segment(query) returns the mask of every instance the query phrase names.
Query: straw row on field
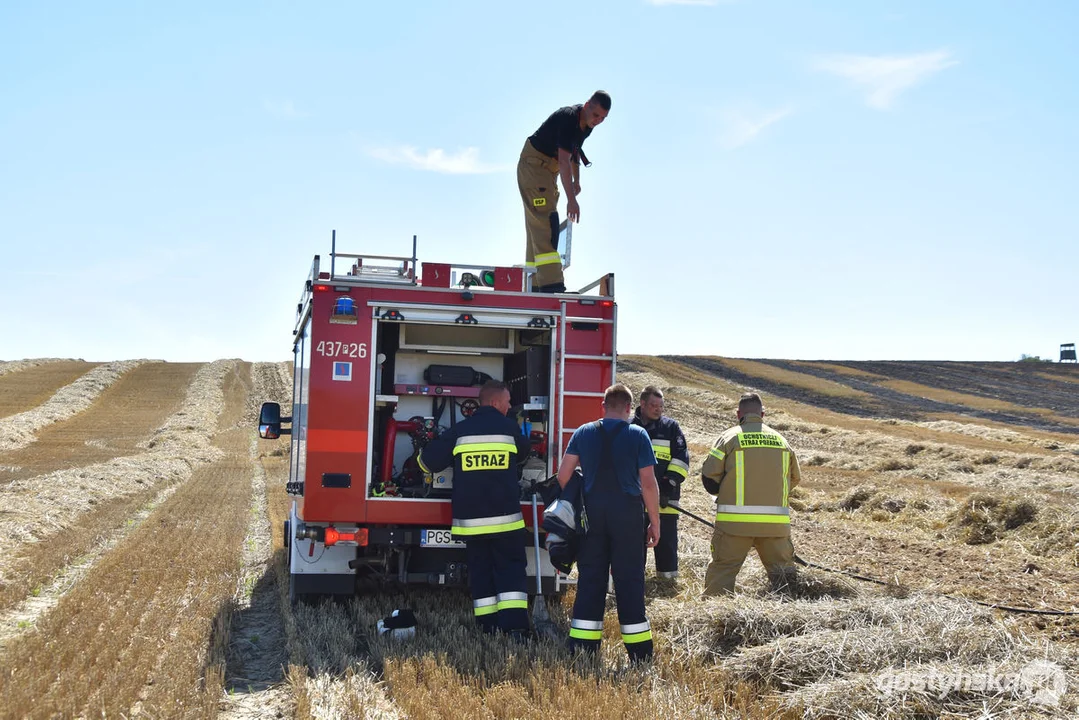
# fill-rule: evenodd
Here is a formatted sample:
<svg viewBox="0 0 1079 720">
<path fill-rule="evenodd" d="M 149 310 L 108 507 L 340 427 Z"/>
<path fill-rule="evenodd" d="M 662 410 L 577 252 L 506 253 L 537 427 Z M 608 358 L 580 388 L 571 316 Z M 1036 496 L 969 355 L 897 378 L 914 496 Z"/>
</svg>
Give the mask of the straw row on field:
<svg viewBox="0 0 1079 720">
<path fill-rule="evenodd" d="M 0 452 L 14 450 L 28 445 L 33 442 L 37 431 L 51 424 L 65 420 L 88 408 L 100 395 L 122 375 L 147 360 L 130 360 L 110 363 L 94 368 L 78 379 L 57 391 L 48 401 L 37 407 L 0 420 Z"/>
<path fill-rule="evenodd" d="M 63 361 L 59 358 L 39 358 L 35 359 L 29 359 L 10 361 L 0 361 L 0 376 L 49 363 Z"/>
<path fill-rule="evenodd" d="M 84 467 L 66 469 L 10 483 L 1 490 L 6 512 L 0 519 L 0 533 L 19 542 L 35 541 L 67 527 L 81 514 L 92 510 L 104 501 L 151 487 L 183 481 L 190 476 L 194 468 L 219 458 L 222 452 L 210 442 L 223 406 L 222 383 L 226 374 L 234 370 L 236 361 L 215 361 L 200 369 L 187 392 L 182 409 L 169 418 L 150 438 L 147 452 Z M 3 577 L 10 553 L 0 558 L 0 580 Z"/>
<path fill-rule="evenodd" d="M 985 434 L 976 434 L 978 426 L 947 423 L 924 429 L 913 423 L 859 421 L 860 429 L 845 429 L 817 422 L 805 422 L 781 405 L 765 419 L 783 433 L 797 452 L 805 475 L 811 478 L 813 466 L 881 474 L 882 479 L 893 473 L 922 480 L 950 482 L 976 489 L 1019 492 L 1033 487 L 1046 492 L 1079 493 L 1079 447 L 1030 438 L 1024 448 L 1003 432 L 984 428 Z M 686 483 L 697 485 L 702 458 L 721 432 L 734 423 L 735 395 L 704 387 L 666 386 L 662 377 L 651 371 L 628 371 L 621 375 L 636 393 L 646 384 L 654 384 L 666 391 L 667 413 L 679 421 L 691 450 L 691 474 Z M 992 450 L 966 447 L 961 441 L 966 435 L 979 445 L 995 440 Z M 943 430 L 957 442 L 939 442 Z"/>
<path fill-rule="evenodd" d="M 1050 454 L 1054 451 L 1079 453 L 1079 445 L 1071 436 L 1019 427 L 1006 427 L 996 421 L 970 418 L 967 422 L 930 421 L 917 423 L 905 420 L 860 418 L 781 398 L 772 398 L 765 392 L 766 406 L 773 420 L 785 412 L 796 416 L 800 424 L 837 430 L 881 432 L 899 439 L 936 442 L 984 450 L 1017 451 L 1016 445 L 1026 445 L 1033 453 Z M 673 396 L 688 400 L 688 405 L 678 418 L 684 428 L 696 426 L 713 438 L 726 426 L 733 423 L 734 410 L 739 394 L 748 389 L 691 367 L 654 357 L 632 356 L 623 358 L 620 379 L 643 379 L 664 389 Z M 699 422 L 703 418 L 713 418 L 719 415 L 719 423 Z"/>
<path fill-rule="evenodd" d="M 27 631 L 91 570 L 98 560 L 118 545 L 145 520 L 154 509 L 170 497 L 177 487 L 173 485 L 157 491 L 153 487 L 131 495 L 113 498 L 101 504 L 95 512 L 80 516 L 69 530 L 50 538 L 48 542 L 24 544 L 16 569 L 0 588 L 0 649 Z"/>
<path fill-rule="evenodd" d="M 236 374 L 236 363 L 228 361 L 206 370 L 214 388 L 187 409 L 186 421 L 168 423 L 157 447 L 175 449 L 195 421 L 207 436 L 186 439 L 210 460 L 187 474 L 189 478 L 113 551 L 104 556 L 34 629 L 11 644 L 0 664 L 0 692 L 15 715 L 202 716 L 212 714 L 222 691 L 232 596 L 236 587 L 251 498 L 250 430 L 232 429 L 241 418 L 246 400 L 245 379 Z"/>
</svg>

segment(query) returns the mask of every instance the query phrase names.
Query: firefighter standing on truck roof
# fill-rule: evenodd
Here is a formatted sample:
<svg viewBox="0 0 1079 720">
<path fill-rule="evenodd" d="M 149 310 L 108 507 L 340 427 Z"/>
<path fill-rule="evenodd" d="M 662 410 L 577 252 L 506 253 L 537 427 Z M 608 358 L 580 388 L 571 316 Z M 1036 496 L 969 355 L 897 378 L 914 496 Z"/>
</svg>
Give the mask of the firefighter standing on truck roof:
<svg viewBox="0 0 1079 720">
<path fill-rule="evenodd" d="M 633 403 L 632 395 L 624 385 L 616 384 L 606 389 L 603 403 L 604 419 L 581 426 L 575 431 L 559 466 L 558 482 L 564 488 L 580 463 L 584 478 L 584 533 L 577 553 L 578 581 L 569 637 L 570 646 L 595 654 L 601 642 L 608 578 L 613 578 L 619 620 L 623 642 L 632 661 L 650 660 L 653 653 L 652 633 L 645 613 L 644 574 L 646 547 L 654 547 L 660 540 L 659 511 L 659 493 L 654 474 L 655 459 L 648 435 L 643 429 L 628 423 Z"/>
<path fill-rule="evenodd" d="M 640 395 L 640 403 L 635 412 L 633 424 L 643 427 L 650 437 L 656 460 L 655 475 L 659 486 L 661 539 L 654 549 L 656 576 L 664 578 L 676 578 L 678 574 L 678 521 L 681 484 L 687 476 L 689 467 L 689 457 L 685 438 L 677 422 L 664 414 L 664 400 L 662 392 L 654 386 L 647 386 Z"/>
<path fill-rule="evenodd" d="M 490 379 L 482 386 L 479 396 L 480 406 L 472 415 L 432 440 L 419 455 L 419 464 L 424 473 L 438 472 L 453 464 L 452 511 L 452 535 L 465 542 L 474 616 L 484 632 L 502 631 L 524 640 L 529 634 L 524 521 L 520 507 L 517 462 L 525 458 L 531 449 L 529 438 L 524 436 L 516 422 L 506 416 L 510 406 L 510 393 L 506 383 Z"/>
<path fill-rule="evenodd" d="M 518 184 L 525 211 L 527 240 L 526 245 L 526 266 L 537 268 L 532 288 L 540 292 L 565 292 L 561 260 L 557 249 L 560 223 L 557 210 L 559 195 L 556 178 L 560 177 L 567 196 L 567 215 L 570 222 L 579 222 L 580 212 L 577 197 L 581 191 L 580 178 L 580 163 L 589 164 L 580 147 L 594 128 L 604 121 L 611 107 L 611 98 L 605 91 L 596 91 L 586 103 L 561 108 L 553 113 L 524 144 L 517 169 Z"/>
<path fill-rule="evenodd" d="M 790 539 L 789 492 L 801 480 L 797 458 L 784 437 L 763 423 L 764 407 L 758 394 L 749 392 L 741 397 L 737 411 L 738 425 L 728 429 L 722 434 L 705 460 L 702 470 L 702 481 L 707 492 L 717 496 L 716 522 L 712 543 L 712 560 L 706 571 L 704 595 L 716 595 L 734 592 L 736 577 L 750 549 L 755 547 L 768 573 L 773 589 L 780 589 L 795 577 L 794 548 Z"/>
</svg>

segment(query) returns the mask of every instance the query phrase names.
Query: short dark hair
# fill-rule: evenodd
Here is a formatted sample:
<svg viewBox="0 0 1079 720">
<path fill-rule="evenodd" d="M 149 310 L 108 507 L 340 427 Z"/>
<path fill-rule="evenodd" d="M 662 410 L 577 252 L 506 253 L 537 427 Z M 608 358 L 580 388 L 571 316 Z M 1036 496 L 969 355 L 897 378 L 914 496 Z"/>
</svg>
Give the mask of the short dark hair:
<svg viewBox="0 0 1079 720">
<path fill-rule="evenodd" d="M 746 414 L 760 414 L 763 410 L 763 403 L 759 395 L 753 391 L 742 395 L 739 401 L 738 408 L 739 412 Z"/>
<path fill-rule="evenodd" d="M 628 388 L 619 382 L 606 389 L 604 396 L 604 405 L 607 407 L 630 408 L 633 402 L 632 395 Z"/>
<path fill-rule="evenodd" d="M 644 388 L 640 396 L 640 404 L 644 405 L 654 396 L 663 399 L 663 394 L 661 390 L 654 386 L 650 385 Z"/>
<path fill-rule="evenodd" d="M 491 405 L 494 400 L 501 392 L 510 390 L 508 386 L 504 381 L 491 379 L 485 382 L 481 387 L 479 395 L 479 401 L 480 405 L 485 406 Z"/>
<path fill-rule="evenodd" d="M 603 110 L 609 112 L 611 108 L 611 96 L 606 91 L 600 90 L 596 90 L 590 98 L 589 102 L 599 105 Z"/>
</svg>

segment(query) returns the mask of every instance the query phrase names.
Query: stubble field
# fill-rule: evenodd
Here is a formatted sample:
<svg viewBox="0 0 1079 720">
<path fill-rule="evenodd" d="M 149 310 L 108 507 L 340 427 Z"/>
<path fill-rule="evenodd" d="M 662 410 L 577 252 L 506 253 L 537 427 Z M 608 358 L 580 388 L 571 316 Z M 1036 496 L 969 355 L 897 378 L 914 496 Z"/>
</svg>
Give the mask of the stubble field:
<svg viewBox="0 0 1079 720">
<path fill-rule="evenodd" d="M 625 356 L 618 377 L 635 391 L 657 384 L 686 434 L 692 461 L 682 506 L 705 518 L 712 501 L 699 484 L 700 463 L 717 435 L 733 422 L 736 399 L 747 387 L 762 392 L 770 424 L 785 435 L 799 455 L 805 481 L 792 495 L 793 538 L 799 556 L 812 563 L 789 593 L 769 594 L 761 566 L 751 557 L 732 598 L 700 599 L 711 531 L 687 517 L 680 520 L 681 577 L 675 582 L 656 580 L 649 559 L 648 610 L 658 650 L 653 666 L 626 667 L 613 610 L 609 611 L 603 651 L 595 663 L 571 657 L 558 642 L 521 646 L 476 634 L 465 591 L 401 590 L 319 605 L 289 606 L 282 526 L 287 513 L 288 444 L 257 440 L 253 421 L 262 400 L 291 401 L 289 363 L 32 360 L 0 363 L 0 531 L 10 544 L 0 560 L 0 717 L 451 718 L 760 718 L 993 718 L 1074 717 L 1079 710 L 1079 620 L 1070 615 L 1007 612 L 988 605 L 1079 612 L 1079 367 L 1037 363 L 839 363 L 687 357 Z M 415 608 L 421 624 L 413 642 L 396 644 L 376 635 L 376 620 L 402 605 Z M 565 633 L 573 590 L 551 614 Z M 879 580 L 866 582 L 820 568 L 841 570 Z"/>
</svg>

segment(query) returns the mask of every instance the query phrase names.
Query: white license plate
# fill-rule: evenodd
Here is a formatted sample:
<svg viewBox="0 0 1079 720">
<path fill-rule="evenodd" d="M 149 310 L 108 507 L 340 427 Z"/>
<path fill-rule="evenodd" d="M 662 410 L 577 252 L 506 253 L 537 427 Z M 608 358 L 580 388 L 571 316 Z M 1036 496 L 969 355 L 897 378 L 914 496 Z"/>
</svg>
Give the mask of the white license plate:
<svg viewBox="0 0 1079 720">
<path fill-rule="evenodd" d="M 420 547 L 465 547 L 464 543 L 453 538 L 451 530 L 447 529 L 422 529 Z"/>
</svg>

